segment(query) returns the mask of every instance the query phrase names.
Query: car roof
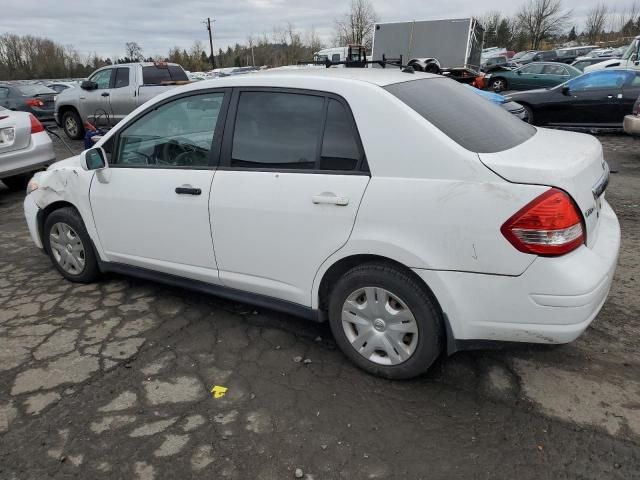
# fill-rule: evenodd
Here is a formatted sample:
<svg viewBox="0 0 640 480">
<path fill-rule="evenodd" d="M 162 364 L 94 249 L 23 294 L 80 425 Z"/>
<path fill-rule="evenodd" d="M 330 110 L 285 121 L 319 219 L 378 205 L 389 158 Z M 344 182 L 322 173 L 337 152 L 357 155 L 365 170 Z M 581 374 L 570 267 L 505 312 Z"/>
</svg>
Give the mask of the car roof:
<svg viewBox="0 0 640 480">
<path fill-rule="evenodd" d="M 268 70 L 253 74 L 220 78 L 200 81 L 196 85 L 200 88 L 211 88 L 246 84 L 255 85 L 259 83 L 269 86 L 278 86 L 279 82 L 283 80 L 292 81 L 314 79 L 321 79 L 326 81 L 367 83 L 383 87 L 388 85 L 421 79 L 436 78 L 444 78 L 438 75 L 419 72 L 413 73 L 404 73 L 398 67 L 376 68 L 324 68 L 302 67 L 301 68 L 281 69 Z"/>
</svg>

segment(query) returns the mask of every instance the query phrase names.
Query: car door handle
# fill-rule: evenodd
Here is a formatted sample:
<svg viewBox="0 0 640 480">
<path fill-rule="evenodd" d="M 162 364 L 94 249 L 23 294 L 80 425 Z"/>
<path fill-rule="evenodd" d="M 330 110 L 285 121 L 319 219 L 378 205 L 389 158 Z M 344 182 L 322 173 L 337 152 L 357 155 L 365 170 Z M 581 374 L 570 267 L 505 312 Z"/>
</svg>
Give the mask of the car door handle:
<svg viewBox="0 0 640 480">
<path fill-rule="evenodd" d="M 349 198 L 342 196 L 338 196 L 332 193 L 328 192 L 324 192 L 323 194 L 317 195 L 312 196 L 312 202 L 315 204 L 326 204 L 340 206 L 347 206 L 349 203 Z"/>
<path fill-rule="evenodd" d="M 608 95 L 607 97 L 608 99 L 612 99 L 613 97 L 613 95 Z"/>
<path fill-rule="evenodd" d="M 200 188 L 195 188 L 188 185 L 184 185 L 180 187 L 176 187 L 175 192 L 176 194 L 185 195 L 192 195 L 196 196 L 201 195 L 202 192 Z"/>
<path fill-rule="evenodd" d="M 108 97 L 110 94 L 108 92 L 104 92 L 100 95 L 103 97 Z"/>
</svg>

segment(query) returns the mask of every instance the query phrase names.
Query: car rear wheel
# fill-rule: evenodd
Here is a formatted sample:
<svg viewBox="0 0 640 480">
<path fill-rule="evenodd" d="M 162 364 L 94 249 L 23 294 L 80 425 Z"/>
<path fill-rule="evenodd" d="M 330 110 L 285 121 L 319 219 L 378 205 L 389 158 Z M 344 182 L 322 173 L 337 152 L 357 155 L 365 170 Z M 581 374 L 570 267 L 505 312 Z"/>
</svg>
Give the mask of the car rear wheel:
<svg viewBox="0 0 640 480">
<path fill-rule="evenodd" d="M 507 89 L 507 83 L 505 79 L 503 78 L 495 78 L 491 80 L 490 84 L 490 88 L 495 91 L 498 92 L 503 91 Z"/>
<path fill-rule="evenodd" d="M 359 367 L 372 374 L 393 379 L 406 379 L 425 373 L 441 352 L 442 338 L 442 324 L 440 314 L 423 286 L 409 274 L 393 266 L 382 263 L 369 263 L 351 269 L 341 277 L 330 294 L 329 303 L 329 322 L 336 341 L 344 353 Z"/>
<path fill-rule="evenodd" d="M 27 185 L 29 181 L 29 176 L 25 175 L 17 175 L 2 179 L 2 182 L 6 185 L 8 189 L 12 191 L 16 191 L 25 190 Z"/>
<path fill-rule="evenodd" d="M 71 139 L 76 140 L 82 139 L 84 135 L 84 129 L 81 118 L 75 111 L 69 110 L 64 113 L 62 117 L 62 125 L 66 135 Z"/>
<path fill-rule="evenodd" d="M 523 105 L 523 107 L 526 113 L 527 117 L 526 122 L 533 125 L 534 123 L 534 116 L 533 111 L 531 107 L 527 105 Z"/>
<path fill-rule="evenodd" d="M 44 238 L 45 247 L 55 267 L 67 280 L 80 283 L 90 283 L 98 277 L 99 271 L 96 257 L 88 234 L 81 218 L 75 209 L 68 207 L 54 211 L 45 219 Z"/>
</svg>

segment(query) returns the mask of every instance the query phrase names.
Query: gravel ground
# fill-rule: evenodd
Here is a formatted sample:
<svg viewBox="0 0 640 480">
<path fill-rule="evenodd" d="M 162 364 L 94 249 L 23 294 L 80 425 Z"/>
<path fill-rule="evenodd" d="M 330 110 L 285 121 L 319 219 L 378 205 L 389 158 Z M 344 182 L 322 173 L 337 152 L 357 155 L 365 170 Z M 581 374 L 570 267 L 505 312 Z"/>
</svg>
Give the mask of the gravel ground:
<svg viewBox="0 0 640 480">
<path fill-rule="evenodd" d="M 610 299 L 587 333 L 571 345 L 552 347 L 525 345 L 500 350 L 465 352 L 440 360 L 427 376 L 408 382 L 394 382 L 373 378 L 354 368 L 336 348 L 327 326 L 158 284 L 112 275 L 97 284 L 82 286 L 65 282 L 29 240 L 21 209 L 23 194 L 0 191 L 0 479 L 85 478 L 215 478 L 284 479 L 300 474 L 306 479 L 497 479 L 640 479 L 640 303 L 637 280 L 640 275 L 640 140 L 622 136 L 601 136 L 607 159 L 617 166 L 606 195 L 620 217 L 623 231 L 622 252 Z M 215 385 L 228 388 L 219 398 L 209 392 Z M 58 159 L 68 156 L 57 140 Z"/>
</svg>

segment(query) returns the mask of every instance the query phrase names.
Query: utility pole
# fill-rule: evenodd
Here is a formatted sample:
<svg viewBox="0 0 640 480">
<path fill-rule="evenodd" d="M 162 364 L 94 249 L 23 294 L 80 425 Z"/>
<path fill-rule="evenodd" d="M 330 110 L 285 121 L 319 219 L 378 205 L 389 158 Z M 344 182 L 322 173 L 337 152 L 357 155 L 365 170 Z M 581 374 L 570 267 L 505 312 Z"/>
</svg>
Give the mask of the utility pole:
<svg viewBox="0 0 640 480">
<path fill-rule="evenodd" d="M 207 28 L 209 35 L 210 47 L 211 59 L 212 69 L 216 69 L 214 53 L 213 49 L 212 34 L 211 19 L 207 17 L 207 23 L 206 21 Z"/>
</svg>

